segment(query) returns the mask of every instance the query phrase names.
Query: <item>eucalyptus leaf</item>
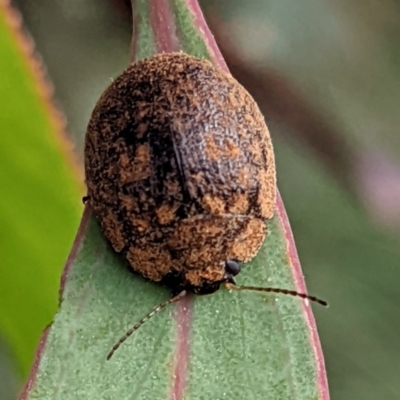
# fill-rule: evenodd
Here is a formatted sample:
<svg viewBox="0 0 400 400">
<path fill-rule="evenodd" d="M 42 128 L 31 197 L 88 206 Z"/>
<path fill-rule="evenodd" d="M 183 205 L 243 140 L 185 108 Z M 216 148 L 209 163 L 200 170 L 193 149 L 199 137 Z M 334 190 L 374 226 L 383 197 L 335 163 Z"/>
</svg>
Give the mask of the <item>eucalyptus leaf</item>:
<svg viewBox="0 0 400 400">
<path fill-rule="evenodd" d="M 4 2 L 0 7 L 0 129 L 1 135 L 0 158 L 0 250 L 1 268 L 0 291 L 0 332 L 16 357 L 21 374 L 26 374 L 29 370 L 35 349 L 44 326 L 50 322 L 57 308 L 57 292 L 59 284 L 59 277 L 78 223 L 81 206 L 79 202 L 82 187 L 68 148 L 69 144 L 63 135 L 63 124 L 49 100 L 50 89 L 41 74 L 39 61 L 34 58 L 32 43 L 21 33 L 19 16 Z"/>
<path fill-rule="evenodd" d="M 170 291 L 129 271 L 125 263 L 107 244 L 95 219 L 87 207 L 64 273 L 61 306 L 48 333 L 38 351 L 37 362 L 22 398 L 27 399 L 75 399 L 85 398 L 108 399 L 275 399 L 329 399 L 323 359 L 309 303 L 295 297 L 252 292 L 230 292 L 223 289 L 210 296 L 191 296 L 163 310 L 146 323 L 119 348 L 110 361 L 106 361 L 107 354 L 119 337 L 158 304 L 170 297 Z M 175 37 L 167 38 L 160 44 L 161 33 L 176 34 L 180 48 L 199 57 L 210 59 L 225 68 L 212 36 L 207 29 L 197 3 L 191 0 L 149 2 L 143 0 L 134 2 L 135 42 L 133 59 L 144 58 L 170 42 L 172 52 Z M 276 215 L 267 225 L 269 233 L 262 248 L 254 260 L 244 266 L 237 280 L 239 284 L 270 286 L 304 291 L 305 287 L 288 221 L 279 196 Z M 156 18 L 157 12 L 162 13 L 163 18 Z"/>
</svg>

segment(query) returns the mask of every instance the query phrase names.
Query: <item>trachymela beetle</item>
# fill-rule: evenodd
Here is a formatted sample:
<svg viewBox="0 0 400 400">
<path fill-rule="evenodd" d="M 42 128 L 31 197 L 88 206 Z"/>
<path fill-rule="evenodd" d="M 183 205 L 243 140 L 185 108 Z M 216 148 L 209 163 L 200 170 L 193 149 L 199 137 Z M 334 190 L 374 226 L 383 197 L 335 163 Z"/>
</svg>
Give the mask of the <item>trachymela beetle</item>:
<svg viewBox="0 0 400 400">
<path fill-rule="evenodd" d="M 233 77 L 205 61 L 180 53 L 158 54 L 133 64 L 114 81 L 101 97 L 92 114 L 87 130 L 85 146 L 85 167 L 87 187 L 87 201 L 101 225 L 104 234 L 116 252 L 123 255 L 132 269 L 150 280 L 168 285 L 173 291 L 171 299 L 158 306 L 128 332 L 113 348 L 108 359 L 124 340 L 146 320 L 166 305 L 178 301 L 188 293 L 205 294 L 214 293 L 222 283 L 233 289 L 246 289 L 281 292 L 320 301 L 313 297 L 286 289 L 237 287 L 233 278 L 240 272 L 240 265 L 252 259 L 257 253 L 267 234 L 265 222 L 274 215 L 276 195 L 276 180 L 274 156 L 270 136 L 259 108 L 248 93 Z"/>
</svg>

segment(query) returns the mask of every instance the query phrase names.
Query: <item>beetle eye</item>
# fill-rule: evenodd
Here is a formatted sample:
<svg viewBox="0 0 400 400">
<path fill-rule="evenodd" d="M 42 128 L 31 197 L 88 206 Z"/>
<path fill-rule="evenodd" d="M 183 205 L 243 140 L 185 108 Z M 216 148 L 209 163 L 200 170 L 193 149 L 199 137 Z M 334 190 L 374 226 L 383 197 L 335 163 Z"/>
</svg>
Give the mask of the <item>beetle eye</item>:
<svg viewBox="0 0 400 400">
<path fill-rule="evenodd" d="M 234 260 L 227 260 L 225 266 L 226 271 L 234 276 L 235 276 L 240 273 L 241 267 L 238 261 Z"/>
</svg>

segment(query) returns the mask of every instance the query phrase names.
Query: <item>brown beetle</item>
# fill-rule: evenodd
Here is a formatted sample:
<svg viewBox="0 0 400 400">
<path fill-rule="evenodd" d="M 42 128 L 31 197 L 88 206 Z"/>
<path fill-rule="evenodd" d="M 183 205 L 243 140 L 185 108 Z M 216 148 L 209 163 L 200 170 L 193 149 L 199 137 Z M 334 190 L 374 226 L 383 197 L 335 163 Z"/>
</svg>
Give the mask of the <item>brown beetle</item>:
<svg viewBox="0 0 400 400">
<path fill-rule="evenodd" d="M 267 234 L 265 222 L 274 215 L 276 196 L 276 178 L 274 156 L 271 139 L 260 110 L 250 95 L 233 77 L 205 61 L 180 53 L 157 55 L 133 64 L 103 93 L 94 110 L 87 130 L 85 148 L 85 165 L 89 204 L 101 225 L 104 234 L 116 252 L 123 254 L 132 269 L 150 280 L 166 284 L 173 289 L 173 297 L 157 307 L 134 327 L 115 345 L 108 358 L 125 339 L 144 322 L 163 307 L 184 297 L 186 293 L 207 294 L 215 292 L 223 282 L 231 288 L 282 292 L 316 300 L 304 294 L 279 289 L 237 287 L 233 278 L 240 272 L 240 264 L 250 261 L 258 252 Z"/>
</svg>

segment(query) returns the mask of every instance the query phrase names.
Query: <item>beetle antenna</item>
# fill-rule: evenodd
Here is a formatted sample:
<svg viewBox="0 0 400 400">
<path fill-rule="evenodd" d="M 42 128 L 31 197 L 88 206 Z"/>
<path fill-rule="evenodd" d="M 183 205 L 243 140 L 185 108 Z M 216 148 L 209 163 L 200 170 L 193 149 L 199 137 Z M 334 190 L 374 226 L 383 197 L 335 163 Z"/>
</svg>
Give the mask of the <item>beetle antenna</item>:
<svg viewBox="0 0 400 400">
<path fill-rule="evenodd" d="M 184 290 L 177 295 L 172 297 L 168 300 L 158 305 L 149 313 L 137 323 L 122 336 L 117 343 L 113 346 L 111 350 L 108 354 L 106 358 L 108 361 L 112 357 L 115 352 L 121 345 L 124 342 L 141 326 L 148 320 L 157 313 L 170 304 L 175 303 L 183 299 L 188 293 Z"/>
<path fill-rule="evenodd" d="M 283 294 L 310 300 L 311 301 L 318 303 L 324 306 L 328 306 L 327 302 L 316 297 L 304 293 L 300 293 L 296 291 L 286 289 L 267 287 L 240 286 L 237 285 L 231 282 L 228 282 L 224 284 L 228 290 L 234 290 L 238 291 L 247 290 L 263 292 L 270 292 Z"/>
</svg>

